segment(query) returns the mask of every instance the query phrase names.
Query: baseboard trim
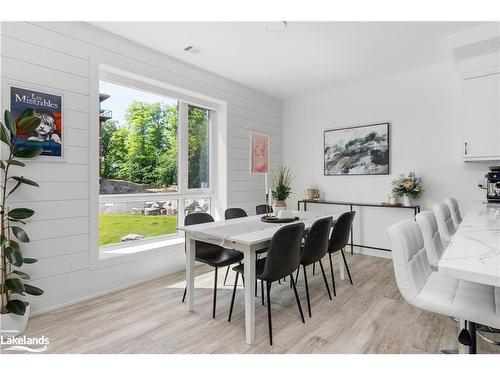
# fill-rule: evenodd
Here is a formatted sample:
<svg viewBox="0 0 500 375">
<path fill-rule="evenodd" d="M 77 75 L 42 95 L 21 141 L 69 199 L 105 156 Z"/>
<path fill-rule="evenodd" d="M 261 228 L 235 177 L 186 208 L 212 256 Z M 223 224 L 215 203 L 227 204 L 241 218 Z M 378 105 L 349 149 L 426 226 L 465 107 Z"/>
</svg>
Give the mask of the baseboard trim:
<svg viewBox="0 0 500 375">
<path fill-rule="evenodd" d="M 374 256 L 388 259 L 392 259 L 392 254 L 390 251 L 386 251 L 373 249 L 357 247 L 354 247 L 354 253 L 364 255 Z M 350 253 L 350 248 L 346 248 L 346 251 Z"/>
</svg>

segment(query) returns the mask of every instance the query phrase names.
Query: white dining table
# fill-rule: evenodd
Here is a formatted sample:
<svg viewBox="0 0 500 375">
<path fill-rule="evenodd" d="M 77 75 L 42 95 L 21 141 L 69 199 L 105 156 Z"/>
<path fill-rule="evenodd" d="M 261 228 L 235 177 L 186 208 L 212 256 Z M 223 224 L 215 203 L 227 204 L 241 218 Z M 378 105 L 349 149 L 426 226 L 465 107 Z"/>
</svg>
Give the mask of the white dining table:
<svg viewBox="0 0 500 375">
<path fill-rule="evenodd" d="M 194 287 L 196 240 L 220 245 L 226 248 L 240 251 L 244 256 L 244 274 L 245 280 L 254 280 L 256 276 L 256 251 L 268 247 L 275 232 L 281 227 L 288 224 L 265 223 L 261 221 L 261 215 L 247 217 L 179 227 L 176 229 L 185 232 L 186 256 L 186 298 L 188 311 L 193 311 L 195 302 Z M 255 342 L 255 282 L 246 282 L 244 289 L 245 311 L 245 331 L 246 343 L 250 345 Z M 292 211 L 294 215 L 304 222 L 306 230 L 310 228 L 314 221 L 326 215 L 314 212 Z M 340 262 L 340 278 L 345 280 L 345 270 L 343 262 Z"/>
<path fill-rule="evenodd" d="M 449 245 L 443 254 L 438 264 L 438 271 L 445 275 L 455 278 L 493 286 L 500 287 L 500 204 L 489 204 L 477 202 L 474 207 L 467 212 L 458 228 Z"/>
</svg>

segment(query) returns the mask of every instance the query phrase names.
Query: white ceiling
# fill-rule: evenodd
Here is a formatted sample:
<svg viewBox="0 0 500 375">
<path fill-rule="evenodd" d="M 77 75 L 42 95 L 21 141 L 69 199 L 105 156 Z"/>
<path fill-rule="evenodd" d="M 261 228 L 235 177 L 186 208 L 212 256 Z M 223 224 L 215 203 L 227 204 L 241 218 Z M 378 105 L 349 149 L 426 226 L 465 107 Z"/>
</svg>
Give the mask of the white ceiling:
<svg viewBox="0 0 500 375">
<path fill-rule="evenodd" d="M 290 22 L 283 32 L 271 32 L 266 30 L 264 22 L 93 22 L 96 26 L 189 63 L 278 98 L 283 98 L 307 92 L 328 89 L 448 60 L 453 58 L 449 36 L 456 31 L 477 25 L 477 23 L 455 22 Z M 200 54 L 194 55 L 183 50 L 188 44 L 193 44 L 202 49 Z"/>
</svg>

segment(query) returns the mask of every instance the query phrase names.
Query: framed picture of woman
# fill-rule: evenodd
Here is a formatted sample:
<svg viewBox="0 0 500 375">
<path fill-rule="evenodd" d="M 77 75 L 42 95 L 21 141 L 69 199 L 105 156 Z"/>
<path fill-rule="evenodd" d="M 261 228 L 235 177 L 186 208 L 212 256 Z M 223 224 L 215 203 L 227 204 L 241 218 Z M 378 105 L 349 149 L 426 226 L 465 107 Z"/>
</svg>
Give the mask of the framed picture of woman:
<svg viewBox="0 0 500 375">
<path fill-rule="evenodd" d="M 250 135 L 251 154 L 250 161 L 250 173 L 269 173 L 270 156 L 269 143 L 270 143 L 269 136 L 261 133 L 251 132 Z"/>
</svg>

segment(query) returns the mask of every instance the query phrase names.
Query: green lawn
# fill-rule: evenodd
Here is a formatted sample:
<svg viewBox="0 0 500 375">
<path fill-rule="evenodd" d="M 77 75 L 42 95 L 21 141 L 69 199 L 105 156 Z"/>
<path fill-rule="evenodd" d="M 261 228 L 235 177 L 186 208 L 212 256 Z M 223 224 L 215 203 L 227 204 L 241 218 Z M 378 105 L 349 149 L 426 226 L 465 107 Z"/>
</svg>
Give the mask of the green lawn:
<svg viewBox="0 0 500 375">
<path fill-rule="evenodd" d="M 121 238 L 129 234 L 141 234 L 146 238 L 150 238 L 168 234 L 176 233 L 177 220 L 177 216 L 155 215 L 148 216 L 142 215 L 112 214 L 100 214 L 99 225 L 100 236 L 99 240 L 100 246 L 118 243 L 121 243 Z"/>
</svg>

